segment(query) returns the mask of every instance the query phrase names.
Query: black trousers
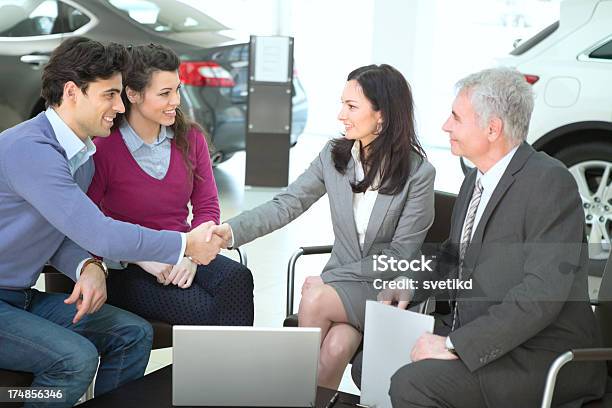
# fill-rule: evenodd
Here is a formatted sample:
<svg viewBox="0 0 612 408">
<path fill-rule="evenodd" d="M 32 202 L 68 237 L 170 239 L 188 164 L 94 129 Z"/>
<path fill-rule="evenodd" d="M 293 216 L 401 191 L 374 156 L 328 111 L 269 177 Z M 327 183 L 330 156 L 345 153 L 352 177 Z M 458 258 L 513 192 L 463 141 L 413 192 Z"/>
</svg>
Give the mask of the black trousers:
<svg viewBox="0 0 612 408">
<path fill-rule="evenodd" d="M 477 376 L 469 371 L 461 360 L 453 360 L 449 361 L 429 359 L 406 365 L 402 367 L 392 376 L 389 393 L 394 408 L 432 408 L 436 407 L 445 408 L 485 408 L 486 404 L 482 395 Z M 434 332 L 435 334 L 445 336 L 450 332 L 450 323 L 453 315 L 442 315 L 434 313 L 436 318 Z M 351 374 L 356 385 L 360 388 L 361 380 L 362 360 L 363 356 L 361 351 L 354 359 Z"/>
<path fill-rule="evenodd" d="M 417 408 L 425 407 L 432 408 L 436 407 L 447 408 L 491 408 L 484 399 L 478 377 L 475 373 L 470 372 L 461 360 L 453 360 L 449 361 L 429 359 L 406 365 L 400 368 L 391 378 L 389 393 L 394 408 Z M 556 388 L 554 406 L 558 408 L 577 408 L 582 406 L 583 402 L 595 398 L 597 394 L 592 392 L 584 391 L 590 388 L 586 385 L 593 377 L 578 376 L 571 370 L 572 366 L 579 369 L 580 365 L 568 365 L 559 375 L 557 384 L 561 383 L 567 386 L 563 389 Z M 514 395 L 507 406 L 526 407 L 539 406 L 542 395 L 538 394 L 542 391 L 546 373 L 542 371 L 541 383 L 535 384 L 529 389 L 518 389 L 510 382 L 505 386 Z M 434 313 L 435 320 L 434 333 L 446 337 L 449 333 L 452 320 L 452 314 L 442 314 Z M 361 351 L 354 359 L 351 374 L 356 385 L 360 388 L 363 355 Z M 526 401 L 536 401 L 535 404 L 518 402 L 514 405 L 514 401 Z M 550 363 L 556 358 L 556 354 L 551 352 Z M 583 362 L 575 364 L 592 364 Z"/>
<path fill-rule="evenodd" d="M 252 326 L 254 317 L 253 290 L 253 278 L 250 270 L 239 263 L 219 254 L 209 265 L 199 265 L 193 283 L 189 288 L 183 289 L 171 284 L 166 286 L 157 282 L 155 277 L 134 264 L 130 264 L 126 270 L 111 270 L 107 281 L 108 303 L 148 319 L 154 319 L 176 325 L 211 325 L 234 326 Z"/>
</svg>

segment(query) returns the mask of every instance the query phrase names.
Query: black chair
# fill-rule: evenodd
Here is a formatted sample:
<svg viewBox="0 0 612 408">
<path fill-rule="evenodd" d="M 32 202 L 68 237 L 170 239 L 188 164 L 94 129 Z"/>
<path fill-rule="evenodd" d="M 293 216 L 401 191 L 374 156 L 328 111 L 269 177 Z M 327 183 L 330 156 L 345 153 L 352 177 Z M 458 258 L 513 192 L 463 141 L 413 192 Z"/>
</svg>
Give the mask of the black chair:
<svg viewBox="0 0 612 408">
<path fill-rule="evenodd" d="M 436 191 L 434 200 L 435 214 L 434 222 L 428 232 L 423 247 L 423 252 L 427 255 L 431 255 L 440 244 L 447 239 L 450 233 L 450 222 L 456 195 L 440 191 Z M 298 327 L 298 315 L 293 313 L 295 274 L 295 266 L 297 261 L 301 256 L 331 253 L 332 245 L 321 246 L 300 247 L 291 257 L 288 263 L 287 274 L 286 317 L 282 326 L 289 327 Z M 427 311 L 429 306 L 425 301 L 420 309 L 423 312 Z"/>
<path fill-rule="evenodd" d="M 42 270 L 45 275 L 45 291 L 59 293 L 71 293 L 74 286 L 74 282 L 66 276 L 60 273 L 52 267 L 48 265 Z M 172 325 L 165 322 L 154 320 L 148 320 L 152 326 L 154 331 L 153 346 L 153 350 L 163 348 L 172 347 Z M 29 387 L 33 380 L 33 376 L 31 373 L 0 369 L 0 387 Z M 240 248 L 235 248 L 238 254 L 240 263 L 246 267 L 247 265 L 247 255 L 245 250 Z"/>
<path fill-rule="evenodd" d="M 548 372 L 541 408 L 549 408 L 551 405 L 557 376 L 562 367 L 566 364 L 571 362 L 592 361 L 608 361 L 608 386 L 605 394 L 602 400 L 590 402 L 582 406 L 584 408 L 608 408 L 612 406 L 612 364 L 609 362 L 612 361 L 612 251 L 603 272 L 601 283 L 597 300 L 591 300 L 591 304 L 595 307 L 595 314 L 601 328 L 603 340 L 603 348 L 579 349 L 574 349 L 567 352 L 558 357 L 553 363 Z"/>
</svg>

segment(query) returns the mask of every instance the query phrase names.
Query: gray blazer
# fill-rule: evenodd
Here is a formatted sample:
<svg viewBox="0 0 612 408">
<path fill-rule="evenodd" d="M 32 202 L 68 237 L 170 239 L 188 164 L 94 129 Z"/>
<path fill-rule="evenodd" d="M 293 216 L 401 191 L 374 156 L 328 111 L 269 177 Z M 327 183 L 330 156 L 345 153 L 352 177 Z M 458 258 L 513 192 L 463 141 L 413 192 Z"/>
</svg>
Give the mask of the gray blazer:
<svg viewBox="0 0 612 408">
<path fill-rule="evenodd" d="M 411 156 L 411 172 L 408 180 L 401 192 L 395 195 L 378 194 L 366 232 L 363 251 L 360 247 L 353 212 L 353 194 L 350 183 L 354 178 L 354 162 L 351 157 L 344 176 L 335 169 L 331 154 L 332 142 L 328 142 L 306 171 L 272 200 L 227 221 L 234 233 L 234 246 L 240 246 L 286 225 L 303 213 L 324 194 L 328 194 L 334 234 L 335 238 L 331 256 L 322 273 L 323 280 L 327 283 L 339 281 L 372 281 L 377 278 L 391 279 L 400 273 L 382 276 L 380 272 L 373 271 L 373 254 L 384 254 L 399 259 L 411 259 L 419 254 L 421 245 L 434 219 L 434 187 L 435 170 L 432 165 L 415 154 Z"/>
<path fill-rule="evenodd" d="M 464 260 L 463 279 L 472 279 L 473 289 L 450 294 L 459 304 L 459 327 L 450 334 L 453 345 L 469 370 L 477 374 L 487 405 L 491 407 L 530 407 L 540 405 L 547 369 L 556 357 L 569 349 L 595 347 L 599 345 L 599 331 L 588 300 L 586 268 L 575 267 L 585 261 L 586 247 L 582 245 L 584 234 L 584 215 L 576 183 L 563 164 L 523 143 L 516 152 L 493 193 L 475 230 Z M 592 399 L 603 394 L 606 379 L 605 364 L 581 362 L 565 366 L 558 380 L 555 394 L 557 403 Z M 445 244 L 446 251 L 457 252 L 462 227 L 475 184 L 476 174 L 475 168 L 464 180 L 453 210 L 450 237 Z M 447 275 L 457 277 L 451 270 Z M 421 293 L 416 296 L 422 299 L 425 294 Z"/>
</svg>

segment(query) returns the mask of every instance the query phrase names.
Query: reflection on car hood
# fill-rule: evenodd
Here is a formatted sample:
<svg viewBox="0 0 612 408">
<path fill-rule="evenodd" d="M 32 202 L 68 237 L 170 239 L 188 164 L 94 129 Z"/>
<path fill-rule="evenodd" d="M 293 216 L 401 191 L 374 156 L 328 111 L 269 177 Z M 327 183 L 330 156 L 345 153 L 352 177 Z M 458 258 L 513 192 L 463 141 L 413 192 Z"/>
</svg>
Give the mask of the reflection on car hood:
<svg viewBox="0 0 612 408">
<path fill-rule="evenodd" d="M 169 33 L 163 33 L 163 36 L 172 40 L 182 42 L 191 45 L 205 48 L 214 47 L 233 41 L 234 38 L 218 32 L 195 31 L 197 32 Z"/>
</svg>

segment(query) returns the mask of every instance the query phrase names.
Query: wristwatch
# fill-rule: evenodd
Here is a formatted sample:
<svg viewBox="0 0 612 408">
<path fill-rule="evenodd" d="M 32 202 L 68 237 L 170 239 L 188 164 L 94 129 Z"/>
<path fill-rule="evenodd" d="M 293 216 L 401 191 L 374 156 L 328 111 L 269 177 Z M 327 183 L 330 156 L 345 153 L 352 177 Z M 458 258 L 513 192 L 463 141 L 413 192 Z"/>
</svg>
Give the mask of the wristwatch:
<svg viewBox="0 0 612 408">
<path fill-rule="evenodd" d="M 108 278 L 108 270 L 107 266 L 102 260 L 95 258 L 88 258 L 84 263 L 82 267 L 81 272 L 82 273 L 89 264 L 94 264 L 99 266 L 102 270 L 104 272 L 105 278 Z"/>
</svg>

